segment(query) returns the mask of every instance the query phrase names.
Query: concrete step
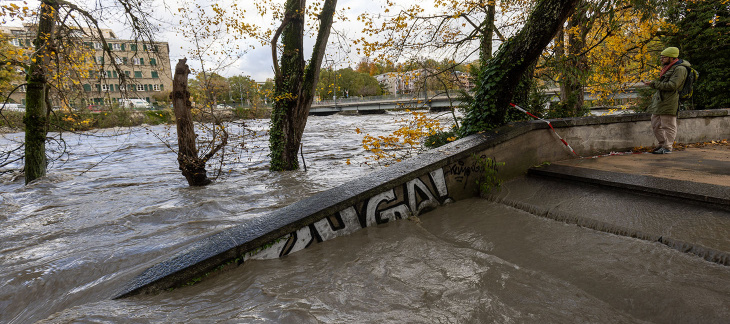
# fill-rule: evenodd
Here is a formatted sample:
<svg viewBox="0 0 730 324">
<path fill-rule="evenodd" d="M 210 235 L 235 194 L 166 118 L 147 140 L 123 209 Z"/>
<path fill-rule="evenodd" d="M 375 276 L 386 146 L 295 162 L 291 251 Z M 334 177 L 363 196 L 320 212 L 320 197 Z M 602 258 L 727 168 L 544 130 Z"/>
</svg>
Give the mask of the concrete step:
<svg viewBox="0 0 730 324">
<path fill-rule="evenodd" d="M 730 187 L 693 181 L 673 179 L 640 174 L 609 171 L 559 164 L 547 165 L 528 169 L 528 175 L 533 176 L 546 177 L 587 183 L 659 196 L 681 199 L 691 202 L 708 205 L 730 211 Z"/>
</svg>

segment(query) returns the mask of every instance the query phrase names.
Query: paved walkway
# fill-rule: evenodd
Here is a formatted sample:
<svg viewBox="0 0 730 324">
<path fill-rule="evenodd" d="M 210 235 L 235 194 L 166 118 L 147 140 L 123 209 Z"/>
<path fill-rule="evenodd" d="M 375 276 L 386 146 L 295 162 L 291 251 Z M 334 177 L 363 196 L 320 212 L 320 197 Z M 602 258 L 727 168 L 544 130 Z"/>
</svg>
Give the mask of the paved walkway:
<svg viewBox="0 0 730 324">
<path fill-rule="evenodd" d="M 623 154 L 568 160 L 530 169 L 528 174 L 586 182 L 602 185 L 691 200 L 730 210 L 730 145 L 724 144 L 702 146 L 676 149 L 673 153 L 663 155 L 647 153 Z"/>
</svg>

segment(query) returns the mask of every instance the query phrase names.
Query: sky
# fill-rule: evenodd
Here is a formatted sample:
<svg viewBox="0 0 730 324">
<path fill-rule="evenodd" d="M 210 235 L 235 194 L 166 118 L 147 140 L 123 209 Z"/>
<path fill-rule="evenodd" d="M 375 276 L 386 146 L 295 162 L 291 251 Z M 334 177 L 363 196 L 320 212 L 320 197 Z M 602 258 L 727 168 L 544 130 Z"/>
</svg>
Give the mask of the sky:
<svg viewBox="0 0 730 324">
<path fill-rule="evenodd" d="M 194 70 L 200 67 L 198 62 L 189 57 L 188 50 L 194 47 L 191 41 L 184 39 L 177 28 L 179 17 L 173 14 L 182 5 L 181 1 L 155 0 L 158 4 L 153 10 L 153 15 L 159 19 L 160 29 L 159 40 L 168 42 L 170 49 L 170 60 L 173 67 L 179 59 L 188 56 L 188 65 Z M 246 75 L 251 77 L 256 81 L 262 82 L 274 76 L 270 45 L 262 45 L 256 40 L 242 40 L 237 43 L 242 47 L 253 44 L 253 48 L 247 48 L 244 54 L 225 69 L 220 70 L 219 74 L 228 77 L 236 75 Z M 356 21 L 355 16 L 372 6 L 373 2 L 350 0 L 338 0 L 338 9 L 349 7 L 348 16 L 352 18 L 349 23 L 335 22 L 334 28 L 341 32 L 353 37 L 363 28 Z M 247 15 L 245 21 L 252 24 L 267 27 L 271 26 L 271 19 L 257 15 L 257 11 L 252 1 L 236 1 L 237 5 L 246 10 Z M 337 48 L 331 46 L 327 52 L 328 59 L 340 62 L 335 68 L 347 67 L 350 63 L 344 62 L 348 57 L 351 62 L 358 62 L 361 58 L 356 56 L 354 48 L 348 53 L 337 52 Z M 305 57 L 309 58 L 314 41 L 313 37 L 305 37 Z M 216 1 L 224 8 L 228 7 L 234 2 L 231 0 Z M 196 1 L 195 3 L 206 9 L 210 9 L 210 2 L 202 1 Z M 123 30 L 123 27 L 114 27 L 114 24 L 110 24 L 110 28 Z M 120 37 L 129 37 L 124 32 L 120 32 Z M 333 34 L 329 39 L 333 41 Z"/>
<path fill-rule="evenodd" d="M 183 37 L 177 27 L 180 16 L 175 14 L 182 7 L 192 8 L 191 4 L 185 5 L 185 1 L 209 10 L 212 3 L 216 3 L 225 8 L 229 8 L 235 4 L 246 11 L 245 22 L 265 27 L 271 27 L 273 18 L 259 16 L 254 3 L 262 4 L 263 0 L 246 0 L 242 1 L 228 0 L 213 1 L 209 0 L 152 0 L 153 4 L 149 12 L 154 18 L 160 32 L 156 34 L 156 41 L 164 41 L 169 43 L 171 66 L 175 65 L 180 58 L 187 57 L 189 66 L 195 71 L 199 71 L 200 64 L 188 54 L 188 50 L 194 47 L 190 38 Z M 360 32 L 363 27 L 356 18 L 360 13 L 369 12 L 376 15 L 384 12 L 386 0 L 339 0 L 337 7 L 339 11 L 344 9 L 349 21 L 343 21 L 336 19 L 333 28 L 337 34 L 346 36 L 344 43 L 346 48 L 339 46 L 329 46 L 326 54 L 325 61 L 337 69 L 349 66 L 354 67 L 362 58 L 357 55 L 351 40 L 360 36 Z M 224 76 L 245 75 L 262 82 L 273 77 L 273 71 L 270 45 L 262 45 L 257 41 L 237 41 L 240 46 L 255 45 L 225 68 L 217 72 Z M 104 13 L 103 27 L 110 28 L 122 39 L 130 39 L 132 34 L 129 28 L 124 25 L 120 19 Z M 0 0 L 0 4 L 14 3 L 21 6 L 37 7 L 38 2 L 34 0 L 25 1 L 9 0 Z M 309 58 L 314 41 L 313 37 L 305 37 L 305 57 Z M 396 8 L 390 8 L 391 13 L 403 6 L 413 4 L 413 1 L 396 1 Z M 208 68 L 218 62 L 225 61 L 224 57 L 209 59 L 206 64 Z M 334 31 L 330 36 L 330 43 L 334 42 L 337 38 Z M 82 0 L 72 0 L 80 4 L 87 3 Z M 113 2 L 110 0 L 103 0 L 104 5 Z M 285 0 L 272 0 L 281 3 Z M 196 29 L 204 26 L 191 26 Z M 11 24 L 20 25 L 17 21 Z M 310 4 L 316 1 L 309 1 Z"/>
</svg>

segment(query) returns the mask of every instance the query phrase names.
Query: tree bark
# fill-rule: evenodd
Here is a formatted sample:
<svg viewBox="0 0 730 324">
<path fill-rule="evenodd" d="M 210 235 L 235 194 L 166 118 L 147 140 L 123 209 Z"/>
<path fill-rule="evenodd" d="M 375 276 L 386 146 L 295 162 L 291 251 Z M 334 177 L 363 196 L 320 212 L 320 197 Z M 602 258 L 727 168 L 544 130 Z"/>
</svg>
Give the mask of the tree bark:
<svg viewBox="0 0 730 324">
<path fill-rule="evenodd" d="M 561 99 L 571 116 L 577 116 L 583 108 L 584 100 L 584 75 L 588 68 L 585 55 L 580 55 L 586 44 L 586 39 L 589 28 L 588 20 L 586 16 L 588 4 L 582 0 L 573 14 L 568 21 L 567 29 L 568 35 L 567 51 L 560 85 L 561 93 Z"/>
<path fill-rule="evenodd" d="M 338 0 L 326 0 L 319 16 L 320 23 L 319 30 L 310 61 L 306 65 L 303 55 L 304 14 L 306 6 L 306 0 L 287 0 L 284 21 L 272 40 L 272 46 L 275 74 L 275 95 L 271 118 L 270 139 L 270 151 L 271 163 L 270 167 L 271 171 L 294 170 L 299 168 L 298 158 L 297 154 L 319 77 L 321 64 L 325 51 L 336 6 Z M 275 55 L 280 32 L 282 36 L 282 46 L 283 50 L 280 63 Z"/>
<path fill-rule="evenodd" d="M 544 49 L 555 36 L 573 10 L 579 0 L 541 0 L 535 7 L 521 31 L 514 37 L 505 42 L 497 53 L 481 71 L 478 77 L 481 85 L 474 93 L 474 100 L 467 110 L 461 130 L 461 135 L 466 135 L 502 126 L 508 122 L 507 116 L 510 103 L 515 94 L 515 89 L 528 70 L 536 61 Z"/>
<path fill-rule="evenodd" d="M 488 0 L 486 7 L 487 10 L 486 15 L 482 24 L 484 26 L 483 31 L 481 36 L 480 51 L 480 55 L 481 63 L 484 64 L 490 59 L 492 58 L 493 36 L 494 31 L 495 27 L 494 23 L 495 17 L 495 0 Z"/>
<path fill-rule="evenodd" d="M 25 129 L 25 183 L 27 184 L 46 175 L 47 159 L 45 149 L 45 143 L 48 130 L 48 118 L 50 110 L 47 97 L 49 88 L 46 77 L 50 64 L 51 57 L 49 48 L 53 47 L 52 36 L 58 11 L 58 4 L 51 0 L 42 0 L 37 33 L 34 43 L 36 50 L 31 57 L 31 61 L 27 78 L 26 107 L 26 113 L 24 117 Z"/>
<path fill-rule="evenodd" d="M 178 158 L 179 168 L 190 186 L 204 186 L 210 184 L 211 180 L 207 178 L 206 164 L 206 160 L 198 157 L 198 151 L 196 145 L 196 136 L 194 128 L 191 110 L 190 94 L 188 90 L 188 76 L 190 71 L 185 59 L 180 59 L 176 65 L 173 83 L 173 89 L 171 95 L 177 127 L 178 146 Z"/>
</svg>

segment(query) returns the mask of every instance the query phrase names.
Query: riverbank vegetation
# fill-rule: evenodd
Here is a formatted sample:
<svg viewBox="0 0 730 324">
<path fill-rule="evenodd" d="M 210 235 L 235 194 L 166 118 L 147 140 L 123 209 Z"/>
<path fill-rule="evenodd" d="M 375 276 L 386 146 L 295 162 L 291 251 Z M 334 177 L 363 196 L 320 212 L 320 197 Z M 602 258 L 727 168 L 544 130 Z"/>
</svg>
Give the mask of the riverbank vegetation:
<svg viewBox="0 0 730 324">
<path fill-rule="evenodd" d="M 170 108 L 140 111 L 120 108 L 99 112 L 83 111 L 79 112 L 65 111 L 55 111 L 49 117 L 49 131 L 55 132 L 74 131 L 86 131 L 94 129 L 122 127 L 130 127 L 144 125 L 175 124 L 175 117 Z M 224 121 L 232 121 L 242 119 L 268 118 L 270 111 L 267 107 L 257 108 L 240 107 L 221 111 L 209 109 L 193 109 L 193 115 L 196 120 L 204 123 L 213 121 L 214 117 Z M 26 113 L 17 111 L 4 111 L 0 120 L 0 133 L 22 132 L 24 128 L 23 118 Z"/>
</svg>

